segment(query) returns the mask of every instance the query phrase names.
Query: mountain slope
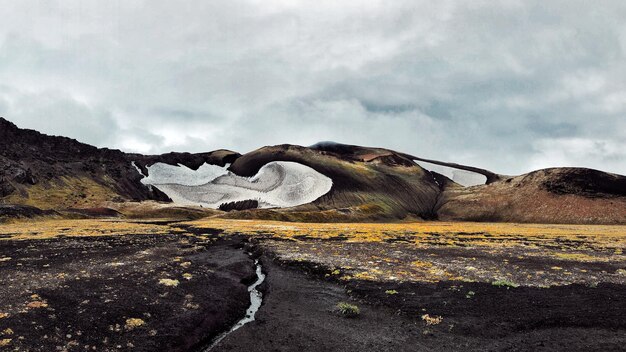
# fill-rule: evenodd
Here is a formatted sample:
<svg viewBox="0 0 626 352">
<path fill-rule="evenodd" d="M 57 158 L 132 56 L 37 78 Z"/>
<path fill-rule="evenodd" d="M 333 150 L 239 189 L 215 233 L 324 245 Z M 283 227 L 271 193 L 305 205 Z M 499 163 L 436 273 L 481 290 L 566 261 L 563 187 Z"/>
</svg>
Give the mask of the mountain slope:
<svg viewBox="0 0 626 352">
<path fill-rule="evenodd" d="M 124 153 L 118 150 L 100 149 L 69 138 L 45 135 L 33 130 L 21 129 L 5 119 L 0 118 L 0 197 L 5 204 L 19 204 L 33 206 L 43 209 L 58 209 L 96 207 L 106 202 L 116 202 L 150 200 L 168 201 L 168 197 L 157 189 L 143 185 L 140 181 L 143 177 L 132 164 L 133 160 L 141 168 L 145 171 L 145 165 L 160 161 L 174 163 L 182 163 L 196 168 L 205 162 L 216 163 L 224 163 L 237 154 L 232 152 L 220 151 L 199 154 L 179 153 L 171 153 L 158 156 L 147 156 Z"/>
<path fill-rule="evenodd" d="M 438 206 L 438 217 L 443 220 L 459 220 L 507 222 L 617 224 L 626 224 L 626 177 L 585 168 L 554 168 L 536 171 L 516 177 L 512 177 L 482 186 L 466 188 L 452 188 L 445 191 Z"/>
<path fill-rule="evenodd" d="M 401 219 L 408 216 L 426 219 L 437 218 L 433 208 L 440 192 L 438 185 L 430 174 L 410 160 L 392 151 L 378 148 L 369 148 L 346 145 L 335 144 L 329 145 L 306 147 L 287 145 L 264 147 L 241 156 L 231 165 L 230 170 L 241 176 L 252 176 L 264 165 L 273 161 L 289 161 L 301 163 L 332 179 L 333 185 L 331 191 L 310 204 L 298 207 L 289 211 L 324 211 L 339 209 L 340 213 L 355 216 L 367 215 L 370 219 L 381 218 Z"/>
<path fill-rule="evenodd" d="M 307 147 L 288 145 L 266 146 L 243 155 L 227 150 L 221 150 L 205 153 L 171 153 L 160 155 L 129 154 L 118 150 L 101 149 L 64 137 L 48 136 L 35 131 L 21 129 L 0 117 L 0 200 L 6 214 L 53 214 L 31 208 L 70 212 L 87 216 L 117 213 L 102 208 L 111 206 L 122 214 L 145 212 L 144 216 L 162 216 L 161 208 L 175 209 L 168 214 L 219 214 L 224 217 L 305 221 L 390 221 L 423 219 L 524 222 L 626 224 L 626 177 L 584 168 L 558 168 L 535 171 L 521 176 L 507 177 L 479 168 L 427 159 L 382 148 L 372 148 L 326 142 Z M 263 205 L 263 193 L 258 200 L 255 192 L 275 192 L 277 187 L 294 187 L 277 193 L 305 201 L 285 204 L 301 204 L 309 201 L 305 182 L 311 181 L 317 172 L 333 183 L 310 203 L 292 207 L 268 209 L 249 209 Z M 173 204 L 165 192 L 184 190 L 186 199 L 207 199 L 218 188 L 237 193 L 242 186 L 250 196 L 228 198 L 221 204 L 218 198 L 210 206 L 239 211 L 221 212 Z M 293 163 L 293 170 L 314 169 L 304 178 L 273 170 L 266 165 L 287 165 Z M 466 187 L 452 180 L 458 174 L 483 177 L 483 184 Z M 156 171 L 176 173 L 161 175 L 167 184 L 149 184 Z M 182 182 L 176 176 L 178 165 L 184 165 Z M 159 201 L 144 208 L 140 202 L 148 200 Z M 196 173 L 207 180 L 194 180 Z M 211 168 L 219 170 L 213 179 Z M 193 192 L 206 192 L 203 197 Z"/>
</svg>

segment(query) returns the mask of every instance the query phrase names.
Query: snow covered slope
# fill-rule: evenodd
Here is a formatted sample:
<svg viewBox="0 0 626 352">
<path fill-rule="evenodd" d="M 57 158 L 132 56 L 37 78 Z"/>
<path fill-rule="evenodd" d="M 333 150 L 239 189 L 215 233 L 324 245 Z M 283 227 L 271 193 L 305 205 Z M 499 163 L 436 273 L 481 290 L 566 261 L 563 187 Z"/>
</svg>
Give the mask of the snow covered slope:
<svg viewBox="0 0 626 352">
<path fill-rule="evenodd" d="M 141 180 L 145 184 L 155 186 L 170 197 L 176 203 L 186 205 L 199 205 L 213 208 L 217 208 L 224 203 L 247 200 L 257 200 L 260 207 L 290 207 L 310 203 L 330 191 L 332 184 L 332 180 L 311 168 L 295 162 L 276 161 L 269 163 L 262 167 L 256 175 L 250 178 L 238 176 L 219 166 L 204 164 L 196 171 L 181 165 L 175 166 L 159 163 L 153 165 L 148 168 L 149 176 Z"/>
<path fill-rule="evenodd" d="M 220 176 L 228 174 L 228 164 L 222 167 L 205 163 L 196 170 L 191 169 L 184 165 L 180 164 L 176 166 L 163 163 L 157 163 L 151 166 L 147 166 L 148 172 L 148 176 L 141 180 L 142 183 L 154 185 L 163 184 L 177 184 L 189 186 L 197 186 L 205 184 L 215 179 Z"/>
<path fill-rule="evenodd" d="M 429 171 L 436 172 L 445 176 L 449 178 L 455 182 L 461 185 L 466 187 L 485 184 L 487 181 L 487 176 L 474 172 L 459 169 L 447 166 L 439 165 L 423 161 L 418 160 L 414 160 L 418 165 L 425 169 Z"/>
</svg>

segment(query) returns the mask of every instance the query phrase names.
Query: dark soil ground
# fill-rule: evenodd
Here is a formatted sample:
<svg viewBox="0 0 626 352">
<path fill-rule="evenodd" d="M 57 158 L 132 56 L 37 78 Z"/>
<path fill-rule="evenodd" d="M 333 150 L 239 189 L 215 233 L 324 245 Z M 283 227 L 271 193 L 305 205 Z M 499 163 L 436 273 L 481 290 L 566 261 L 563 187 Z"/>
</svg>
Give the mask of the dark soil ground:
<svg viewBox="0 0 626 352">
<path fill-rule="evenodd" d="M 573 285 L 552 288 L 500 287 L 485 283 L 445 282 L 434 284 L 388 284 L 357 280 L 342 284 L 325 279 L 320 268 L 308 268 L 304 264 L 280 263 L 265 257 L 264 264 L 268 271 L 265 301 L 254 322 L 237 331 L 221 342 L 215 351 L 500 351 L 623 351 L 626 344 L 626 286 L 611 284 L 601 284 L 596 287 Z M 347 302 L 358 306 L 362 311 L 357 318 L 346 318 L 337 313 L 337 302 Z M 444 318 L 439 324 L 429 325 L 421 318 L 424 314 Z"/>
<path fill-rule="evenodd" d="M 399 265 L 406 260 L 434 258 L 435 264 L 455 262 L 473 253 L 472 265 L 478 270 L 490 271 L 493 266 L 512 265 L 519 275 L 504 276 L 520 281 L 525 274 L 555 266 L 552 257 L 530 256 L 517 247 L 503 246 L 492 252 L 479 252 L 473 247 L 439 247 L 416 249 L 398 241 L 385 242 L 346 243 L 342 240 L 320 241 L 306 236 L 296 242 L 279 241 L 261 236 L 224 235 L 221 230 L 199 229 L 177 224 L 162 223 L 173 234 L 67 237 L 16 240 L 9 237 L 0 241 L 0 351 L 204 351 L 214 337 L 226 330 L 242 317 L 249 304 L 247 286 L 254 277 L 253 258 L 259 258 L 268 277 L 260 288 L 265 297 L 255 320 L 227 336 L 211 351 L 623 351 L 626 344 L 626 286 L 621 283 L 622 262 L 603 261 L 603 251 L 589 252 L 601 259 L 592 262 L 559 260 L 559 276 L 552 274 L 550 282 L 559 283 L 569 273 L 581 272 L 597 278 L 586 283 L 512 287 L 506 282 L 500 285 L 480 280 L 442 280 L 427 282 L 378 279 L 343 278 L 333 263 L 366 264 L 383 267 L 373 258 L 397 258 Z M 336 308 L 341 301 L 359 306 L 360 314 L 351 318 L 341 315 Z M 307 253 L 318 262 L 300 259 Z M 389 265 L 391 272 L 402 269 Z"/>
<path fill-rule="evenodd" d="M 252 260 L 240 249 L 235 248 L 227 241 L 209 245 L 207 241 L 184 235 L 129 235 L 125 236 L 71 237 L 44 240 L 0 241 L 0 257 L 11 258 L 0 263 L 0 338 L 2 351 L 111 351 L 118 350 L 151 351 L 190 351 L 227 328 L 242 315 L 250 302 L 245 281 L 254 275 Z"/>
</svg>

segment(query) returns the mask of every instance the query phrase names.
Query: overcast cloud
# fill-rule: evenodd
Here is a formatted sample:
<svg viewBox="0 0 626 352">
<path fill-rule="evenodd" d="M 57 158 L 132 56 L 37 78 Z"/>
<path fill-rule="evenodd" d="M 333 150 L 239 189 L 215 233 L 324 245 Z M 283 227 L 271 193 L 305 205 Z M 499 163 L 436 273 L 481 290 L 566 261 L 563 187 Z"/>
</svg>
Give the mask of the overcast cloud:
<svg viewBox="0 0 626 352">
<path fill-rule="evenodd" d="M 476 165 L 510 175 L 550 166 L 584 166 L 626 174 L 626 1 L 604 1 L 415 1 L 239 1 L 235 0 L 215 1 L 26 1 L 0 0 L 0 114 L 20 126 L 67 136 L 92 144 L 145 153 L 161 153 L 174 150 L 197 152 L 223 148 L 246 152 L 264 145 L 288 143 L 309 145 L 321 140 L 390 148 L 429 158 Z"/>
</svg>

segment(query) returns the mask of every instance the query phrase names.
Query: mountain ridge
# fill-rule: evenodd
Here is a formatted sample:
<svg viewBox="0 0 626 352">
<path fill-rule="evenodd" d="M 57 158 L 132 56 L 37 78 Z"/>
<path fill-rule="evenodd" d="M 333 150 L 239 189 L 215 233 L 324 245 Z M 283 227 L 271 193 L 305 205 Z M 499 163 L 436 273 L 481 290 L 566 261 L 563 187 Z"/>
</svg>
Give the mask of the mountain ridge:
<svg viewBox="0 0 626 352">
<path fill-rule="evenodd" d="M 45 210 L 87 209 L 104 207 L 125 209 L 129 203 L 157 202 L 161 207 L 177 207 L 157 186 L 143 184 L 141 180 L 148 174 L 147 166 L 156 164 L 183 165 L 195 171 L 205 163 L 227 168 L 228 172 L 244 177 L 252 177 L 266 164 L 279 161 L 300 163 L 332 179 L 333 185 L 329 192 L 310 203 L 288 208 L 259 210 L 243 209 L 257 203 L 252 200 L 223 208 L 238 211 L 209 213 L 226 217 L 272 219 L 299 221 L 355 221 L 446 220 L 626 224 L 626 176 L 584 168 L 552 168 L 537 170 L 518 176 L 504 176 L 481 168 L 429 159 L 387 149 L 323 142 L 308 147 L 286 144 L 262 147 L 245 154 L 223 149 L 202 153 L 184 153 L 174 152 L 158 155 L 144 155 L 105 148 L 98 148 L 67 137 L 46 135 L 34 130 L 22 129 L 4 118 L 0 118 L 0 204 L 33 207 Z M 463 187 L 448 176 L 441 174 L 441 170 L 471 173 L 484 176 L 485 184 Z M 421 166 L 424 162 L 438 165 L 441 169 L 430 171 Z"/>
</svg>

